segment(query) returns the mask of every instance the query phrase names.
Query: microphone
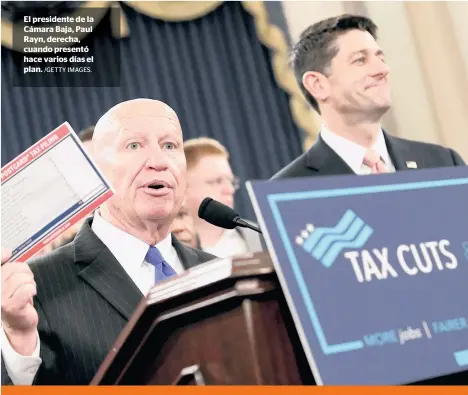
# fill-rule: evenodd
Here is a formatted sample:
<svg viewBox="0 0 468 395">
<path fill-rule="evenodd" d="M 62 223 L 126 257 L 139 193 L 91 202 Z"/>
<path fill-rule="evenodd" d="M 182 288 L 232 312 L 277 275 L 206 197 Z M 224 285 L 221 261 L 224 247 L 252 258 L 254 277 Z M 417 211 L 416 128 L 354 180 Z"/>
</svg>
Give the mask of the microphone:
<svg viewBox="0 0 468 395">
<path fill-rule="evenodd" d="M 231 208 L 211 198 L 207 197 L 201 202 L 198 212 L 198 216 L 213 225 L 227 229 L 233 229 L 238 226 L 248 228 L 260 233 L 262 233 L 258 227 L 241 218 L 237 212 Z"/>
</svg>

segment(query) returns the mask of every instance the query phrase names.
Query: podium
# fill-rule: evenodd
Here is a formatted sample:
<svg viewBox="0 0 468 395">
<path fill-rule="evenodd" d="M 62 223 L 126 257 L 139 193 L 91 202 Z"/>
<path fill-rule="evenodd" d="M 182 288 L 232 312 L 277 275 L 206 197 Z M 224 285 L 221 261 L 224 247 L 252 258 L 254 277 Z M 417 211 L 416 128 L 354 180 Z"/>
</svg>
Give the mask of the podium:
<svg viewBox="0 0 468 395">
<path fill-rule="evenodd" d="M 98 370 L 90 385 L 300 385 L 314 384 L 314 380 L 268 253 L 258 253 L 232 259 L 218 259 L 201 265 L 154 287 L 142 301 Z"/>
</svg>

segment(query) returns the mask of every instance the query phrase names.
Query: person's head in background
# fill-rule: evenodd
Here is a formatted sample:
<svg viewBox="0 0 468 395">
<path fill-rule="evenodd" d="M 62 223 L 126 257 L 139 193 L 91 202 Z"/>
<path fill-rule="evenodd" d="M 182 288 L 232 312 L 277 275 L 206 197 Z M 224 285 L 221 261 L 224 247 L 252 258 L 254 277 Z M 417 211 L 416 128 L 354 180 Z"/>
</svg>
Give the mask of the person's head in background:
<svg viewBox="0 0 468 395">
<path fill-rule="evenodd" d="M 85 149 L 90 157 L 92 154 L 92 140 L 95 126 L 93 125 L 84 129 L 78 133 L 78 137 L 79 137 Z"/>
<path fill-rule="evenodd" d="M 377 27 L 371 20 L 365 17 L 352 15 L 342 15 L 321 21 L 307 28 L 301 35 L 292 52 L 291 61 L 297 81 L 303 93 L 311 105 L 321 116 L 329 129 L 347 138 L 363 145 L 369 145 L 370 141 L 363 141 L 380 131 L 380 121 L 391 105 L 390 89 L 388 79 L 390 69 L 386 63 L 383 52 L 377 42 Z M 363 131 L 363 133 L 352 133 L 357 130 Z"/>
<path fill-rule="evenodd" d="M 229 161 L 229 154 L 226 148 L 220 143 L 213 139 L 205 137 L 201 137 L 188 140 L 184 142 L 184 149 L 187 162 L 187 185 L 186 200 L 189 211 L 195 222 L 195 228 L 199 236 L 202 247 L 214 245 L 222 236 L 224 229 L 212 225 L 198 217 L 198 210 L 200 205 L 204 198 L 210 197 L 230 207 L 234 207 L 234 195 L 239 186 L 239 182 L 233 173 Z"/>
<path fill-rule="evenodd" d="M 177 238 L 180 241 L 186 245 L 193 248 L 198 248 L 198 239 L 197 235 L 195 231 L 194 222 L 193 218 L 189 212 L 187 204 L 185 199 L 177 215 L 173 221 L 171 231 Z"/>
</svg>

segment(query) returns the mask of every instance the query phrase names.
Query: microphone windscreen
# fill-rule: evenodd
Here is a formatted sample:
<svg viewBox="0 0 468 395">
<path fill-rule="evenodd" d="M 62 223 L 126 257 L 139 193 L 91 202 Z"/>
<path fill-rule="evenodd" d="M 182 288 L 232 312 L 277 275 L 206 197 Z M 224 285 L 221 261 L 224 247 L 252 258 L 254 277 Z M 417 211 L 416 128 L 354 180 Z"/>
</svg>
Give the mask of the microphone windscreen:
<svg viewBox="0 0 468 395">
<path fill-rule="evenodd" d="M 203 219 L 208 222 L 214 225 L 227 229 L 232 229 L 237 226 L 236 219 L 240 217 L 237 212 L 231 208 L 211 198 L 205 198 L 200 205 L 198 212 L 199 218 Z"/>
</svg>

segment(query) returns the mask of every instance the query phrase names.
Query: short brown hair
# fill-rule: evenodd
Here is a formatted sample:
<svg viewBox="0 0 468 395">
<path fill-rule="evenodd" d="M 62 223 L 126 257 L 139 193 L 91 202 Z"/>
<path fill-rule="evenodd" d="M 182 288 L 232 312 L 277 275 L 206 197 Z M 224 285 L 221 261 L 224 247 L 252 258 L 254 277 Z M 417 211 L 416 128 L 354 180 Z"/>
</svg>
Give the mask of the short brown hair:
<svg viewBox="0 0 468 395">
<path fill-rule="evenodd" d="M 314 97 L 306 90 L 302 82 L 302 78 L 305 73 L 309 71 L 314 71 L 326 75 L 331 62 L 338 52 L 338 48 L 334 45 L 338 36 L 348 31 L 357 29 L 369 32 L 377 40 L 377 27 L 371 19 L 361 16 L 346 14 L 338 16 L 326 19 L 312 25 L 305 30 L 292 50 L 291 63 L 298 83 L 307 100 L 318 113 L 320 113 L 318 104 Z"/>
<path fill-rule="evenodd" d="M 190 169 L 196 167 L 202 158 L 206 156 L 215 155 L 219 155 L 224 156 L 228 161 L 229 157 L 229 154 L 226 148 L 218 141 L 214 139 L 206 137 L 200 137 L 187 140 L 184 143 L 184 150 L 186 158 L 187 164 L 187 169 Z"/>
<path fill-rule="evenodd" d="M 94 130 L 95 126 L 93 125 L 94 126 L 90 126 L 81 131 L 80 131 L 78 135 L 82 143 L 83 142 L 91 141 L 94 133 Z"/>
</svg>

